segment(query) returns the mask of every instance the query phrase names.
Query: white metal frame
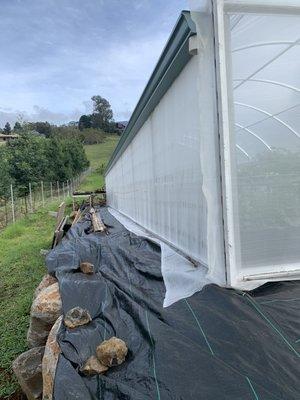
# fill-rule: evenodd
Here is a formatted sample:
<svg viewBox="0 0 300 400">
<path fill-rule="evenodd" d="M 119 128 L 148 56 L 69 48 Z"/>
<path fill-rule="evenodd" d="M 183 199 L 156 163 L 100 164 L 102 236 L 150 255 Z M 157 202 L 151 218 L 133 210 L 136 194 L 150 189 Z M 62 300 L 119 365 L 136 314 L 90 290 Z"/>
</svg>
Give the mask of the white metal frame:
<svg viewBox="0 0 300 400">
<path fill-rule="evenodd" d="M 233 89 L 232 81 L 228 65 L 232 61 L 227 59 L 226 47 L 230 47 L 228 31 L 230 31 L 226 14 L 227 12 L 269 14 L 300 14 L 300 0 L 283 0 L 279 1 L 263 0 L 238 0 L 226 2 L 222 0 L 212 0 L 213 6 L 215 33 L 215 48 L 217 83 L 219 133 L 220 139 L 221 172 L 223 199 L 222 197 L 223 209 L 224 233 L 227 285 L 234 287 L 240 287 L 242 283 L 250 288 L 257 286 L 265 281 L 288 279 L 300 279 L 300 263 L 295 265 L 273 265 L 259 268 L 259 274 L 256 268 L 248 268 L 242 271 L 237 268 L 240 264 L 239 237 L 234 217 L 234 211 L 237 206 L 236 201 L 234 179 L 234 161 L 232 157 L 234 144 L 231 139 L 231 133 L 234 129 L 234 116 Z M 277 115 L 268 114 L 258 109 L 266 115 L 263 119 L 273 118 L 281 122 Z M 252 125 L 244 127 L 240 125 L 239 130 L 245 130 L 251 133 L 249 129 Z M 237 145 L 240 151 L 249 157 L 248 153 Z M 281 84 L 278 82 L 265 82 L 272 84 Z M 291 128 L 293 134 L 298 134 Z M 288 43 L 294 46 L 295 43 Z"/>
</svg>

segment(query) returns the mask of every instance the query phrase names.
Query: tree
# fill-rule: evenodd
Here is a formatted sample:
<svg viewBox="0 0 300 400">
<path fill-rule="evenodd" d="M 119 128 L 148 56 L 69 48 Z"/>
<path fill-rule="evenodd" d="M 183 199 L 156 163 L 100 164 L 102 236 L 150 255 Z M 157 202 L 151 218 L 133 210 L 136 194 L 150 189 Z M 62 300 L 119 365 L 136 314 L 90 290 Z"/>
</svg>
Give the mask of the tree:
<svg viewBox="0 0 300 400">
<path fill-rule="evenodd" d="M 9 173 L 9 168 L 7 158 L 7 151 L 6 146 L 1 146 L 0 149 L 0 199 L 1 197 L 5 198 L 9 197 L 9 191 L 10 185 L 12 182 L 12 180 Z"/>
<path fill-rule="evenodd" d="M 21 126 L 20 122 L 17 121 L 14 126 L 13 131 L 18 132 L 22 130 L 22 124 Z"/>
<path fill-rule="evenodd" d="M 90 115 L 82 115 L 79 120 L 78 125 L 79 130 L 88 129 L 92 127 L 92 116 Z"/>
<path fill-rule="evenodd" d="M 101 143 L 104 141 L 105 135 L 103 131 L 99 129 L 88 128 L 90 129 L 85 129 L 82 133 L 82 137 L 84 145 L 85 144 L 94 144 Z"/>
<path fill-rule="evenodd" d="M 56 181 L 65 182 L 83 171 L 89 164 L 83 146 L 82 141 L 74 136 L 65 137 L 61 135 L 54 135 L 48 138 L 38 135 L 37 137 L 29 132 L 22 131 L 18 138 L 7 143 L 5 147 L 6 155 L 0 159 L 0 182 L 0 197 L 1 195 L 1 187 L 2 181 L 6 182 L 3 188 L 10 188 L 4 175 L 5 168 L 9 168 L 9 177 L 10 181 L 14 181 L 15 186 L 18 190 L 18 194 L 23 195 L 28 193 L 28 184 L 31 183 L 33 188 L 41 181 L 50 182 Z"/>
<path fill-rule="evenodd" d="M 105 130 L 109 127 L 109 125 L 113 118 L 113 111 L 112 111 L 110 103 L 104 98 L 98 95 L 94 96 L 93 95 L 91 99 L 93 102 L 92 126 L 95 128 L 99 128 Z"/>
<path fill-rule="evenodd" d="M 3 132 L 3 134 L 8 135 L 12 134 L 11 133 L 11 127 L 8 121 L 5 125 Z"/>
<path fill-rule="evenodd" d="M 47 137 L 49 137 L 51 134 L 51 125 L 47 121 L 45 122 L 36 122 L 35 125 L 35 130 L 41 134 Z"/>
<path fill-rule="evenodd" d="M 48 160 L 46 156 L 45 146 L 46 142 L 46 138 L 37 137 L 28 133 L 26 134 L 22 134 L 16 139 L 7 143 L 8 160 L 10 176 L 12 177 L 19 189 L 19 194 L 26 194 L 28 190 L 28 186 L 29 182 L 36 183 L 42 180 L 44 180 L 48 172 Z"/>
<path fill-rule="evenodd" d="M 31 122 L 26 124 L 26 128 L 31 131 L 35 131 L 39 133 L 40 135 L 44 135 L 46 137 L 50 137 L 51 133 L 52 133 L 52 129 L 51 125 L 47 122 L 43 122 L 41 121 L 39 122 Z"/>
</svg>

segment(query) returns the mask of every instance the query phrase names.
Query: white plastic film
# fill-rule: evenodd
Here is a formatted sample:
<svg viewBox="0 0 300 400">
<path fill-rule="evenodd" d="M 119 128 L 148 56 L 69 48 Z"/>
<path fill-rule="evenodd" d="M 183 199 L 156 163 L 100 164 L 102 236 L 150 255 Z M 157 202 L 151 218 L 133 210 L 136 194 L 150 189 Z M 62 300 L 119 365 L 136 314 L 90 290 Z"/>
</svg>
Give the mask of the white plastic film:
<svg viewBox="0 0 300 400">
<path fill-rule="evenodd" d="M 224 0 L 224 4 L 230 4 L 240 6 L 238 5 L 257 6 L 280 7 L 299 7 L 300 5 L 299 0 Z"/>
<path fill-rule="evenodd" d="M 203 264 L 207 265 L 206 220 L 206 201 L 202 192 L 202 178 L 199 152 L 200 142 L 199 119 L 199 108 L 195 83 L 197 71 L 197 61 L 194 56 L 169 89 L 153 112 L 106 177 L 108 204 L 158 236 L 167 241 Z"/>
<path fill-rule="evenodd" d="M 207 278 L 207 268 L 199 266 L 197 267 L 190 261 L 173 248 L 150 233 L 134 222 L 117 211 L 109 208 L 109 212 L 128 230 L 141 237 L 144 237 L 160 245 L 161 249 L 161 269 L 166 291 L 163 306 L 167 307 L 180 300 L 188 297 L 192 295 L 203 288 L 204 284 L 210 283 Z"/>
<path fill-rule="evenodd" d="M 221 192 L 221 183 L 218 124 L 217 117 L 217 98 L 214 43 L 214 34 L 212 8 L 212 4 L 210 0 L 190 0 L 191 16 L 196 26 L 198 49 L 197 64 L 198 72 L 196 75 L 196 83 L 199 107 L 199 114 L 200 144 L 199 151 L 201 163 L 202 177 L 202 188 L 207 204 L 207 229 L 206 233 L 208 268 L 207 279 L 222 285 L 226 285 L 226 276 L 224 254 L 223 219 L 222 215 Z"/>
<path fill-rule="evenodd" d="M 300 15 L 239 13 L 229 13 L 226 17 L 228 21 L 228 68 L 231 72 L 232 84 L 232 95 L 234 104 L 231 139 L 235 146 L 232 156 L 235 171 L 233 191 L 235 206 L 234 218 L 236 229 L 236 249 L 237 271 L 236 282 L 255 278 L 269 273 L 269 279 L 276 278 L 276 274 L 300 273 L 300 83 Z"/>
<path fill-rule="evenodd" d="M 168 243 L 206 268 L 193 268 L 187 260 L 171 257 L 165 257 L 169 249 L 162 244 L 162 268 L 167 291 L 167 303 L 179 298 L 177 288 L 183 283 L 180 293 L 186 297 L 201 289 L 205 284 L 213 282 L 226 285 L 224 258 L 219 160 L 218 128 L 217 123 L 213 22 L 210 2 L 194 2 L 193 3 L 197 10 L 191 13 L 197 28 L 198 55 L 193 56 L 159 103 L 153 112 L 113 167 L 106 176 L 107 199 L 110 206 L 162 239 L 162 243 Z M 171 263 L 165 261 L 171 259 L 173 263 L 173 273 Z M 187 268 L 189 277 L 186 281 Z"/>
</svg>

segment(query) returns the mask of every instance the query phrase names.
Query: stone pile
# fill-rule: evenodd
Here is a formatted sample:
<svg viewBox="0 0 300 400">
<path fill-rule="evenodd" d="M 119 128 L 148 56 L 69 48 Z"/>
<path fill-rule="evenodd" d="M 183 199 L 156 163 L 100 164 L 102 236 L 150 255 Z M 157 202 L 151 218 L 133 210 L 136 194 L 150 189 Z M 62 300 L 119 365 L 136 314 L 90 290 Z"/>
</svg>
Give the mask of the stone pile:
<svg viewBox="0 0 300 400">
<path fill-rule="evenodd" d="M 35 292 L 30 314 L 30 325 L 27 335 L 27 339 L 30 350 L 23 353 L 13 362 L 13 369 L 16 376 L 23 391 L 29 400 L 53 400 L 54 379 L 58 360 L 60 353 L 60 349 L 57 338 L 62 322 L 67 329 L 75 329 L 80 326 L 90 323 L 92 319 L 88 311 L 79 307 L 76 307 L 68 311 L 63 318 L 62 311 L 62 304 L 57 279 L 49 275 L 45 275 Z M 85 375 L 101 374 L 107 371 L 111 367 L 119 365 L 124 362 L 128 351 L 127 347 L 124 341 L 115 337 L 113 337 L 108 340 L 103 341 L 96 349 L 95 354 L 88 358 L 80 370 Z M 81 272 L 88 274 L 94 273 L 94 267 L 91 263 L 83 262 L 79 267 Z"/>
<path fill-rule="evenodd" d="M 44 385 L 44 390 L 49 388 L 47 397 L 43 396 L 44 399 L 52 399 L 52 389 L 50 381 L 53 382 L 56 365 L 60 351 L 59 347 L 56 341 L 56 337 L 62 318 L 62 306 L 57 279 L 47 274 L 43 278 L 35 292 L 30 314 L 30 326 L 27 335 L 27 339 L 30 350 L 23 353 L 13 362 L 13 369 L 16 376 L 23 391 L 29 400 L 42 399 Z M 45 380 L 43 385 L 43 379 Z"/>
</svg>

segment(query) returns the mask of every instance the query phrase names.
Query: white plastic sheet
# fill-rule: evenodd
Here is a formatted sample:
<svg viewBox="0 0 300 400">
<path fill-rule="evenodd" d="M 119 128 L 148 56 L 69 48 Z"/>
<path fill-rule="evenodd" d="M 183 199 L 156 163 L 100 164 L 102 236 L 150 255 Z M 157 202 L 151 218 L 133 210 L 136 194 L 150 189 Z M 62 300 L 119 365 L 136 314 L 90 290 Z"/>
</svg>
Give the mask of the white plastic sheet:
<svg viewBox="0 0 300 400">
<path fill-rule="evenodd" d="M 231 73 L 234 108 L 233 113 L 231 139 L 234 144 L 232 158 L 235 168 L 233 192 L 235 204 L 234 219 L 236 227 L 236 255 L 238 275 L 235 280 L 243 280 L 250 276 L 269 273 L 272 279 L 272 274 L 299 269 L 300 259 L 300 80 L 300 15 L 237 13 L 230 13 L 225 17 L 229 19 L 230 32 L 228 34 L 228 69 Z"/>
<path fill-rule="evenodd" d="M 202 178 L 200 154 L 200 137 L 198 92 L 196 86 L 196 78 L 198 71 L 198 58 L 193 57 L 169 89 L 151 115 L 129 145 L 106 177 L 108 204 L 158 236 L 176 247 L 204 265 L 207 265 L 207 206 L 205 197 L 202 190 Z"/>
<path fill-rule="evenodd" d="M 231 1 L 191 0 L 191 15 L 196 25 L 198 54 L 191 59 L 108 174 L 106 180 L 109 205 L 157 236 L 164 243 L 169 243 L 206 267 L 206 274 L 195 276 L 195 287 L 201 288 L 207 281 L 225 285 L 229 281 L 230 285 L 242 289 L 253 289 L 268 280 L 279 279 L 283 276 L 292 278 L 299 277 L 300 251 L 300 78 L 300 17 L 289 8 L 287 14 L 282 13 L 282 8 L 270 13 L 272 6 L 298 6 L 300 1 L 249 1 L 243 0 Z M 224 16 L 225 39 L 223 35 L 223 6 L 232 4 Z M 180 269 L 174 267 L 173 271 L 176 282 Z M 234 3 L 251 7 L 239 7 L 234 11 Z M 170 263 L 169 282 L 173 282 Z M 254 8 L 258 3 L 266 7 Z M 221 188 L 221 176 L 223 179 L 223 194 Z M 221 100 L 217 110 L 217 98 Z"/>
<path fill-rule="evenodd" d="M 161 266 L 162 274 L 166 290 L 163 306 L 167 307 L 180 300 L 188 297 L 200 290 L 207 284 L 212 283 L 208 277 L 206 268 L 202 266 L 196 266 L 185 257 L 164 242 L 159 239 L 134 222 L 117 211 L 109 208 L 109 211 L 124 227 L 138 236 L 144 237 L 160 245 L 161 249 Z"/>
<path fill-rule="evenodd" d="M 220 187 L 219 150 L 216 111 L 216 96 L 213 43 L 213 22 L 210 10 L 204 7 L 204 12 L 195 12 L 193 16 L 198 28 L 198 55 L 192 58 L 170 88 L 139 132 L 106 177 L 107 196 L 109 205 L 159 237 L 163 243 L 169 243 L 208 269 L 197 271 L 183 258 L 165 256 L 169 249 L 162 244 L 164 278 L 168 269 L 168 278 L 165 282 L 168 291 L 171 287 L 171 282 L 178 282 L 187 297 L 211 281 L 225 286 L 224 254 L 222 233 L 222 213 Z M 194 283 L 189 285 L 185 279 L 186 267 Z M 166 261 L 172 258 L 172 264 Z M 180 263 L 182 274 L 180 278 Z"/>
</svg>

